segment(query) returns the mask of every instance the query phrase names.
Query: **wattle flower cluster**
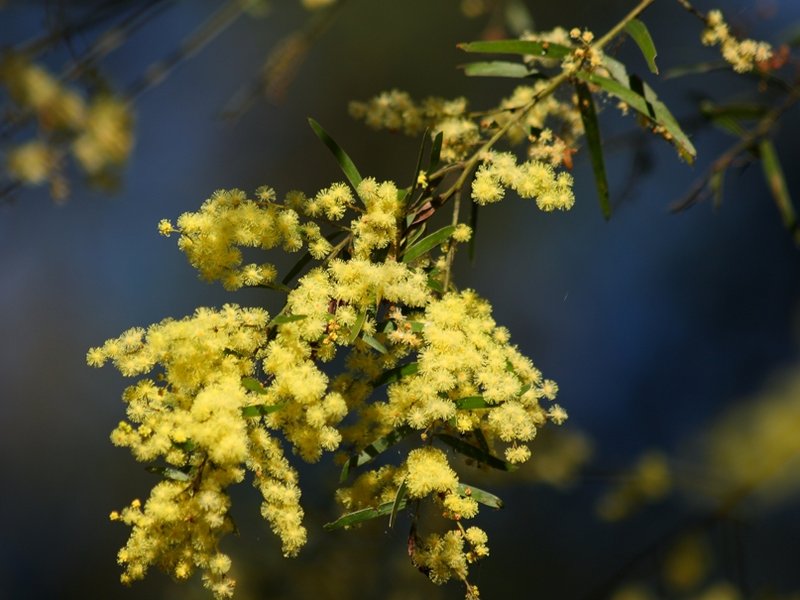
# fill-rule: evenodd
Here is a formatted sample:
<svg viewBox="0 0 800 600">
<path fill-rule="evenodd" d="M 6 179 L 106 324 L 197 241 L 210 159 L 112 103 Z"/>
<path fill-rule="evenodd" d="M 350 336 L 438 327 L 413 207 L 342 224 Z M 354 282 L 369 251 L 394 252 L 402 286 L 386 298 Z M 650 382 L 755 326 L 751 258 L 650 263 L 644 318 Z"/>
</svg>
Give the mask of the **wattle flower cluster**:
<svg viewBox="0 0 800 600">
<path fill-rule="evenodd" d="M 154 564 L 181 580 L 198 570 L 217 599 L 233 594 L 229 557 L 219 551 L 219 538 L 231 531 L 229 486 L 242 481 L 248 471 L 262 496 L 262 513 L 282 542 L 285 556 L 294 556 L 306 541 L 297 475 L 284 454 L 286 446 L 308 463 L 340 448 L 359 453 L 383 436 L 416 430 L 426 441 L 399 463 L 366 471 L 336 494 L 345 510 L 355 511 L 403 496 L 405 502 L 432 502 L 457 528 L 420 537 L 411 560 L 436 583 L 458 578 L 473 596 L 478 590 L 467 582 L 468 566 L 488 554 L 486 533 L 475 527 L 464 529 L 459 522 L 476 516 L 481 500 L 452 468 L 447 449 L 463 452 L 465 444 L 489 455 L 497 448 L 510 464 L 524 462 L 531 455 L 527 445 L 548 420 L 560 424 L 567 416 L 559 406 L 541 404 L 554 398 L 557 390 L 509 341 L 508 331 L 493 322 L 490 305 L 473 291 L 442 291 L 436 265 L 442 262 L 425 256 L 405 261 L 406 196 L 394 183 L 365 178 L 354 189 L 338 182 L 311 197 L 292 191 L 280 202 L 271 188 L 260 188 L 253 200 L 239 190 L 216 192 L 198 211 L 158 224 L 161 234 L 180 233 L 179 245 L 204 280 L 220 280 L 229 289 L 245 286 L 276 287 L 277 269 L 270 263 L 243 265 L 242 247 L 296 251 L 306 247 L 309 259 L 320 260 L 288 292 L 284 309 L 272 321 L 264 310 L 227 305 L 220 310 L 198 309 L 193 316 L 130 330 L 88 352 L 88 363 L 98 367 L 110 360 L 125 376 L 146 376 L 124 392 L 128 418 L 113 431 L 111 440 L 164 476 L 145 502 L 136 501 L 111 517 L 132 527 L 130 539 L 118 555 L 125 583 L 141 578 Z M 349 348 L 343 372 L 332 378 L 324 366 L 344 347 Z M 467 241 L 472 231 L 464 224 L 452 230 L 451 244 Z M 319 226 L 337 228 L 346 237 L 334 247 Z M 522 191 L 523 164 L 515 184 Z M 501 172 L 497 179 L 508 186 L 508 173 Z"/>
</svg>

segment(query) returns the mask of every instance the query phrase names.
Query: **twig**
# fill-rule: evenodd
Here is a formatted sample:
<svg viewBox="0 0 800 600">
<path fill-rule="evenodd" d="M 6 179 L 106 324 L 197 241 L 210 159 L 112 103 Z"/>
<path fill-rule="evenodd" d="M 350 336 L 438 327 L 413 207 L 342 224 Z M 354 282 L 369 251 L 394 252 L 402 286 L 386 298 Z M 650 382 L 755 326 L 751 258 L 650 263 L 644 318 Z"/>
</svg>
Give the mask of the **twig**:
<svg viewBox="0 0 800 600">
<path fill-rule="evenodd" d="M 800 87 L 796 87 L 789 95 L 783 103 L 766 113 L 753 129 L 748 131 L 732 146 L 714 161 L 703 176 L 695 182 L 686 196 L 678 202 L 673 204 L 670 208 L 671 212 L 676 213 L 687 209 L 703 199 L 703 191 L 711 178 L 716 174 L 727 170 L 742 153 L 751 149 L 763 138 L 767 136 L 782 115 L 800 100 Z"/>
</svg>

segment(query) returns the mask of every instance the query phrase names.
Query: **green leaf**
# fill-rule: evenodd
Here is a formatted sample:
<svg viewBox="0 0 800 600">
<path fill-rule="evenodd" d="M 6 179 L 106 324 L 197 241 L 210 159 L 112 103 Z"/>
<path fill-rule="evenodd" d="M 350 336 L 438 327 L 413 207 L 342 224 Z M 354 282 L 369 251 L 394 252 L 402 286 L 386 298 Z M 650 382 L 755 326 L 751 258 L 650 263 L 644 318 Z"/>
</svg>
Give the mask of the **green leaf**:
<svg viewBox="0 0 800 600">
<path fill-rule="evenodd" d="M 579 106 L 588 145 L 601 211 L 606 220 L 610 219 L 612 210 L 610 200 L 608 183 L 605 170 L 601 137 L 594 103 L 592 95 L 586 84 L 577 81 L 575 85 L 577 93 Z"/>
<path fill-rule="evenodd" d="M 351 330 L 350 334 L 348 338 L 348 344 L 353 344 L 359 335 L 366 319 L 367 313 L 366 308 L 359 313 L 356 321 L 353 326 Z"/>
<path fill-rule="evenodd" d="M 434 137 L 432 146 L 430 159 L 429 170 L 432 170 L 439 165 L 440 161 L 440 157 L 443 140 L 443 132 L 439 131 Z"/>
<path fill-rule="evenodd" d="M 543 41 L 526 41 L 515 39 L 510 40 L 478 41 L 458 44 L 457 47 L 464 51 L 472 53 L 513 54 L 530 55 L 534 55 L 538 57 L 555 58 L 564 58 L 572 51 L 569 47 L 554 43 Z"/>
<path fill-rule="evenodd" d="M 516 62 L 500 61 L 487 61 L 483 62 L 475 62 L 461 65 L 466 76 L 475 77 L 492 77 L 515 78 L 523 78 L 541 75 L 537 70 L 530 68 L 524 64 Z"/>
<path fill-rule="evenodd" d="M 299 321 L 307 318 L 308 315 L 296 314 L 294 315 L 278 315 L 272 319 L 268 325 L 268 327 L 283 324 Z"/>
<path fill-rule="evenodd" d="M 322 127 L 319 123 L 312 118 L 308 118 L 308 122 L 319 139 L 330 149 L 348 180 L 354 189 L 357 188 L 362 178 L 355 165 L 348 155 Z"/>
<path fill-rule="evenodd" d="M 373 382 L 373 386 L 378 387 L 382 385 L 394 383 L 403 377 L 415 374 L 418 372 L 418 362 L 411 362 L 386 371 L 376 380 Z"/>
<path fill-rule="evenodd" d="M 266 394 L 267 390 L 263 386 L 261 382 L 255 378 L 251 377 L 243 377 L 241 380 L 241 384 L 246 390 L 260 394 Z"/>
<path fill-rule="evenodd" d="M 482 409 L 491 408 L 493 405 L 488 404 L 482 396 L 470 396 L 455 400 L 456 408 L 460 410 L 465 410 Z"/>
<path fill-rule="evenodd" d="M 435 247 L 440 245 L 450 238 L 456 227 L 452 225 L 444 227 L 420 240 L 409 247 L 405 251 L 402 258 L 402 262 L 409 263 L 424 255 Z"/>
<path fill-rule="evenodd" d="M 702 74 L 718 70 L 727 70 L 730 65 L 723 60 L 710 61 L 675 67 L 668 70 L 662 75 L 662 79 L 672 79 L 689 75 Z"/>
<path fill-rule="evenodd" d="M 468 243 L 468 256 L 471 262 L 474 261 L 475 255 L 476 243 L 477 225 L 478 227 L 479 206 L 477 202 L 473 201 L 472 200 L 470 210 L 470 216 L 469 225 L 472 230 L 472 234 Z"/>
<path fill-rule="evenodd" d="M 169 467 L 154 465 L 149 465 L 144 468 L 148 472 L 160 475 L 167 479 L 184 482 L 192 479 L 192 475 L 182 470 L 173 467 Z"/>
<path fill-rule="evenodd" d="M 638 19 L 633 19 L 624 26 L 627 32 L 639 47 L 647 63 L 649 69 L 653 74 L 658 74 L 658 69 L 656 65 L 655 60 L 657 53 L 655 46 L 649 31 L 644 23 Z"/>
<path fill-rule="evenodd" d="M 503 501 L 497 496 L 474 486 L 468 484 L 458 483 L 458 493 L 462 496 L 471 497 L 480 503 L 495 509 L 499 509 L 503 507 Z"/>
<path fill-rule="evenodd" d="M 361 337 L 367 344 L 382 354 L 387 354 L 388 352 L 387 348 L 379 341 L 373 336 L 366 333 L 364 333 Z"/>
<path fill-rule="evenodd" d="M 479 447 L 486 452 L 490 454 L 490 448 L 483 432 L 481 428 L 476 428 L 472 433 L 478 443 Z"/>
<path fill-rule="evenodd" d="M 422 139 L 420 146 L 416 165 L 412 182 L 410 188 L 410 192 L 416 189 L 419 176 L 422 166 L 423 159 L 426 142 L 429 136 L 429 128 L 426 128 L 423 134 Z M 403 198 L 399 198 L 399 200 L 403 200 Z"/>
<path fill-rule="evenodd" d="M 298 261 L 287 273 L 282 280 L 282 284 L 286 285 L 297 275 L 302 271 L 302 270 L 313 258 L 309 252 L 305 252 Z M 345 235 L 346 231 L 336 231 L 324 237 L 328 242 L 333 243 L 336 239 Z"/>
<path fill-rule="evenodd" d="M 389 529 L 393 528 L 398 511 L 405 505 L 405 497 L 407 488 L 405 479 L 404 479 L 398 489 L 393 504 L 389 519 Z"/>
<path fill-rule="evenodd" d="M 795 212 L 788 190 L 782 168 L 774 146 L 771 140 L 764 138 L 759 143 L 758 148 L 761 161 L 766 180 L 779 211 L 785 227 L 793 234 L 796 243 L 800 243 L 800 233 Z"/>
<path fill-rule="evenodd" d="M 445 293 L 444 292 L 444 287 L 442 283 L 432 277 L 429 277 L 427 284 L 429 288 L 441 294 Z"/>
<path fill-rule="evenodd" d="M 769 107 L 762 104 L 742 102 L 743 103 L 716 104 L 708 100 L 705 100 L 700 103 L 700 109 L 703 116 L 712 120 L 717 117 L 724 116 L 739 120 L 757 120 L 763 117 L 769 111 Z"/>
<path fill-rule="evenodd" d="M 283 407 L 282 403 L 272 405 L 266 405 L 262 404 L 258 405 L 252 405 L 240 408 L 242 416 L 247 418 L 264 416 L 277 411 Z"/>
<path fill-rule="evenodd" d="M 448 434 L 438 433 L 434 436 L 458 452 L 481 463 L 499 470 L 507 471 L 511 471 L 515 470 L 515 466 L 502 460 L 479 448 L 470 444 L 459 438 Z"/>
<path fill-rule="evenodd" d="M 427 223 L 422 223 L 407 235 L 406 245 L 411 245 L 425 233 L 427 227 Z M 407 218 L 411 221 L 413 221 L 415 214 L 410 214 Z"/>
<path fill-rule="evenodd" d="M 582 71 L 576 73 L 577 77 L 602 89 L 607 93 L 620 99 L 651 121 L 663 127 L 671 136 L 671 141 L 682 158 L 691 164 L 696 156 L 696 150 L 666 106 L 659 100 L 651 87 L 634 76 L 628 76 L 624 65 L 606 56 L 604 62 L 614 78 L 613 79 Z"/>
<path fill-rule="evenodd" d="M 395 509 L 394 502 L 387 502 L 373 508 L 368 508 L 348 513 L 333 522 L 323 525 L 324 530 L 332 530 L 345 527 L 349 527 L 356 524 L 392 513 Z M 406 501 L 402 500 L 396 510 L 404 509 L 406 505 Z"/>
<path fill-rule="evenodd" d="M 745 130 L 739 121 L 754 121 L 763 117 L 769 109 L 767 107 L 756 103 L 735 103 L 723 105 L 718 105 L 709 100 L 705 100 L 700 103 L 699 107 L 702 115 L 717 127 L 737 137 L 741 137 L 745 134 Z"/>
<path fill-rule="evenodd" d="M 406 425 L 401 425 L 377 439 L 362 450 L 358 454 L 351 456 L 343 466 L 340 476 L 340 482 L 344 482 L 352 469 L 359 467 L 371 461 L 387 449 L 397 443 L 412 432 L 412 428 Z"/>
</svg>

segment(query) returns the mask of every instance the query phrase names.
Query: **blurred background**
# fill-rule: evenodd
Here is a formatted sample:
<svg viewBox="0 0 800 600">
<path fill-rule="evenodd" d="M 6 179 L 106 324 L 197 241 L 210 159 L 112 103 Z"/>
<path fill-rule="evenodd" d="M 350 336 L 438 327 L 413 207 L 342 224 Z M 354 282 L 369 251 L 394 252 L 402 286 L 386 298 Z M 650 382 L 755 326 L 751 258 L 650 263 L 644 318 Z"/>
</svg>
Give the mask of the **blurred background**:
<svg viewBox="0 0 800 600">
<path fill-rule="evenodd" d="M 420 140 L 368 129 L 347 116 L 347 104 L 397 87 L 417 97 L 466 95 L 474 109 L 490 107 L 514 89 L 515 80 L 464 78 L 457 42 L 511 35 L 513 20 L 479 1 L 347 0 L 323 14 L 289 0 L 255 3 L 245 12 L 234 2 L 61 1 L 0 2 L 0 43 L 6 49 L 37 48 L 37 64 L 61 74 L 115 27 L 124 32 L 81 75 L 88 88 L 134 95 L 131 153 L 112 177 L 91 177 L 69 163 L 57 188 L 7 185 L 0 206 L 0 492 L 0 598 L 204 598 L 199 582 L 180 585 L 157 571 L 128 589 L 120 585 L 115 557 L 129 530 L 108 520 L 108 513 L 147 493 L 157 479 L 107 438 L 125 411 L 119 396 L 127 382 L 111 368 L 89 369 L 85 350 L 127 329 L 232 301 L 278 309 L 278 295 L 254 290 L 231 293 L 200 281 L 172 240 L 157 235 L 157 222 L 197 208 L 216 188 L 272 186 L 280 193 L 299 188 L 310 194 L 343 177 L 306 122 L 312 115 L 345 147 L 363 174 L 405 182 L 412 176 Z M 614 214 L 608 223 L 601 216 L 585 151 L 575 156 L 576 207 L 568 213 L 546 214 L 516 197 L 481 211 L 475 262 L 459 257 L 456 281 L 491 300 L 496 320 L 511 329 L 513 340 L 560 389 L 560 402 L 571 415 L 562 430 L 534 443 L 532 465 L 507 481 L 497 476 L 478 480 L 505 500 L 503 511 L 483 511 L 477 522 L 490 534 L 491 557 L 471 570 L 484 598 L 711 598 L 800 598 L 800 506 L 795 483 L 800 483 L 800 253 L 782 224 L 758 163 L 728 172 L 722 206 L 707 201 L 677 215 L 668 210 L 734 140 L 706 127 L 690 128 L 699 158 L 694 167 L 678 161 L 669 145 L 649 137 L 643 146 L 632 118 L 623 119 L 609 102 L 601 114 Z M 238 598 L 462 598 L 458 583 L 436 588 L 407 563 L 404 523 L 391 532 L 382 520 L 349 532 L 325 533 L 320 526 L 338 514 L 332 495 L 338 473 L 329 457 L 301 471 L 310 541 L 298 560 L 286 561 L 258 511 L 258 493 L 247 484 L 234 492 L 234 513 L 240 532 L 223 543 L 233 558 Z M 678 118 L 694 119 L 699 101 L 757 98 L 756 82 L 717 72 L 666 81 L 651 75 L 630 41 L 613 51 L 651 84 Z M 661 70 L 718 58 L 717 51 L 699 46 L 700 25 L 674 2 L 659 0 L 644 15 L 658 49 Z M 721 8 L 733 26 L 777 46 L 800 20 L 800 4 L 791 0 L 696 0 L 699 9 Z M 602 34 L 636 4 L 629 0 L 509 2 L 526 10 L 537 30 L 578 26 Z M 790 192 L 800 197 L 800 173 L 795 165 L 800 119 L 790 110 L 774 136 Z M 37 136 L 37 127 L 3 116 L 2 150 Z M 275 71 L 275 55 L 294 31 L 311 36 L 305 55 L 284 51 L 282 70 Z M 278 74 L 265 95 L 259 83 L 266 64 Z M 153 63 L 162 66 L 163 81 L 154 79 Z M 9 91 L 2 89 L 3 108 L 10 107 Z"/>
</svg>

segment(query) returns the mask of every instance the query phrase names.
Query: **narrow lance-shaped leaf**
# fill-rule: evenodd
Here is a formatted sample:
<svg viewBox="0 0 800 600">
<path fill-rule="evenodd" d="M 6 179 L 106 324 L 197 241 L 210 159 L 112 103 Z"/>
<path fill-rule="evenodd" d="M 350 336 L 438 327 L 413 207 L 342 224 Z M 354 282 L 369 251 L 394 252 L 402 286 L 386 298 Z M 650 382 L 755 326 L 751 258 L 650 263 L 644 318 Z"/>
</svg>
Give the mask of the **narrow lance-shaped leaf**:
<svg viewBox="0 0 800 600">
<path fill-rule="evenodd" d="M 422 236 L 425 232 L 427 227 L 427 223 L 422 223 L 414 228 L 407 236 L 406 245 L 411 245 Z M 407 218 L 409 225 L 415 216 L 414 214 L 410 214 Z"/>
<path fill-rule="evenodd" d="M 457 409 L 462 410 L 486 409 L 492 407 L 492 405 L 488 404 L 482 396 L 471 396 L 458 399 L 455 402 Z"/>
<path fill-rule="evenodd" d="M 418 372 L 419 367 L 417 362 L 411 362 L 386 371 L 373 382 L 374 387 L 378 387 L 382 385 L 393 383 L 399 380 L 403 377 L 412 375 Z"/>
<path fill-rule="evenodd" d="M 409 263 L 424 255 L 435 247 L 440 245 L 448 240 L 457 226 L 449 225 L 438 230 L 415 243 L 404 251 L 402 262 Z"/>
<path fill-rule="evenodd" d="M 647 63 L 649 69 L 653 74 L 658 74 L 658 69 L 656 65 L 655 60 L 657 53 L 655 46 L 649 31 L 645 24 L 640 19 L 633 19 L 625 25 L 625 29 L 639 47 Z"/>
<path fill-rule="evenodd" d="M 727 70 L 730 66 L 726 61 L 722 60 L 711 61 L 674 67 L 666 71 L 662 76 L 663 79 L 672 79 L 689 75 L 703 74 L 718 70 Z"/>
<path fill-rule="evenodd" d="M 479 211 L 479 206 L 477 202 L 473 201 L 472 200 L 470 210 L 470 219 L 469 223 L 472 233 L 468 245 L 468 256 L 471 262 L 475 260 L 476 239 Z"/>
<path fill-rule="evenodd" d="M 312 118 L 308 118 L 308 122 L 319 139 L 330 149 L 348 180 L 354 189 L 357 188 L 362 178 L 351 158 L 347 154 L 323 128 L 319 123 Z"/>
<path fill-rule="evenodd" d="M 405 479 L 404 479 L 398 489 L 393 504 L 389 519 L 389 529 L 393 528 L 398 512 L 405 503 L 405 497 L 407 488 Z"/>
<path fill-rule="evenodd" d="M 523 78 L 537 76 L 543 77 L 540 72 L 522 63 L 505 61 L 484 61 L 461 65 L 466 76 L 475 77 Z"/>
<path fill-rule="evenodd" d="M 283 404 L 267 405 L 263 404 L 246 406 L 241 408 L 241 412 L 242 416 L 247 418 L 264 416 L 277 411 L 282 408 Z"/>
<path fill-rule="evenodd" d="M 688 162 L 692 163 L 696 155 L 696 150 L 666 106 L 659 100 L 650 86 L 639 79 L 628 75 L 624 65 L 606 55 L 604 63 L 614 79 L 583 71 L 576 72 L 576 77 L 599 87 L 608 93 L 622 100 L 632 108 L 660 126 L 668 133 L 680 156 Z M 636 86 L 637 90 L 631 89 Z"/>
<path fill-rule="evenodd" d="M 192 474 L 173 467 L 169 467 L 156 465 L 149 465 L 145 467 L 146 471 L 163 476 L 166 479 L 184 482 L 192 479 Z"/>
<path fill-rule="evenodd" d="M 734 136 L 739 138 L 745 136 L 745 129 L 740 122 L 750 120 L 754 121 L 763 117 L 768 110 L 768 107 L 755 103 L 735 103 L 723 105 L 718 105 L 708 100 L 705 100 L 701 102 L 699 107 L 702 115 L 717 127 Z"/>
<path fill-rule="evenodd" d="M 294 315 L 278 315 L 271 320 L 269 326 L 284 324 L 306 319 L 308 315 L 296 314 Z"/>
<path fill-rule="evenodd" d="M 590 155 L 601 211 L 605 219 L 609 219 L 612 211 L 609 194 L 609 188 L 605 170 L 601 137 L 594 102 L 590 91 L 585 83 L 576 82 L 576 87 L 578 102 Z"/>
<path fill-rule="evenodd" d="M 365 333 L 362 335 L 362 339 L 370 346 L 377 351 L 382 354 L 387 354 L 388 352 L 387 348 L 379 341 L 373 336 L 369 334 Z"/>
<path fill-rule="evenodd" d="M 474 499 L 478 502 L 492 508 L 499 509 L 503 507 L 503 501 L 497 496 L 481 489 L 468 484 L 458 483 L 458 493 L 462 496 L 472 497 Z"/>
<path fill-rule="evenodd" d="M 712 119 L 722 116 L 726 116 L 738 120 L 756 120 L 762 118 L 769 110 L 768 106 L 759 103 L 743 102 L 724 104 L 717 104 L 709 100 L 705 100 L 700 103 L 700 110 L 704 117 Z"/>
<path fill-rule="evenodd" d="M 514 470 L 515 466 L 500 459 L 475 446 L 472 445 L 459 438 L 446 434 L 435 434 L 435 437 L 458 452 L 481 463 L 499 470 L 508 471 Z"/>
<path fill-rule="evenodd" d="M 427 283 L 428 287 L 438 293 L 443 294 L 444 292 L 444 287 L 442 283 L 430 276 Z"/>
<path fill-rule="evenodd" d="M 443 141 L 443 132 L 439 131 L 434 137 L 432 146 L 431 151 L 429 169 L 432 170 L 438 166 L 440 162 L 440 158 Z"/>
<path fill-rule="evenodd" d="M 251 377 L 243 377 L 241 380 L 242 387 L 249 391 L 259 394 L 266 394 L 267 390 L 263 387 L 262 383 L 255 378 Z"/>
<path fill-rule="evenodd" d="M 353 326 L 351 330 L 350 334 L 348 338 L 348 344 L 353 344 L 359 335 L 366 319 L 367 314 L 367 310 L 362 310 L 359 314 L 356 321 Z"/>
<path fill-rule="evenodd" d="M 533 55 L 541 57 L 554 58 L 563 58 L 571 52 L 571 47 L 545 41 L 533 41 L 515 40 L 510 40 L 478 41 L 458 44 L 457 47 L 464 51 L 472 53 L 513 54 L 528 55 Z"/>
<path fill-rule="evenodd" d="M 420 145 L 418 156 L 413 178 L 410 188 L 411 192 L 412 191 L 417 188 L 420 171 L 421 172 L 426 142 L 429 136 L 429 130 L 427 127 L 424 132 L 422 137 L 422 141 Z"/>
<path fill-rule="evenodd" d="M 476 428 L 472 433 L 476 440 L 480 448 L 484 450 L 485 452 L 490 453 L 490 449 L 487 441 L 483 432 L 481 428 Z"/>
<path fill-rule="evenodd" d="M 782 168 L 774 146 L 771 140 L 764 138 L 759 143 L 758 148 L 763 170 L 769 187 L 785 226 L 793 235 L 796 243 L 800 243 L 800 233 L 795 212 L 788 190 Z"/>
<path fill-rule="evenodd" d="M 371 461 L 382 453 L 387 449 L 397 443 L 413 431 L 411 427 L 405 425 L 401 425 L 373 442 L 366 447 L 357 454 L 350 457 L 343 467 L 340 477 L 340 482 L 345 481 L 349 475 L 350 470 L 361 466 Z"/>
<path fill-rule="evenodd" d="M 395 510 L 394 502 L 387 502 L 373 508 L 368 508 L 352 512 L 344 515 L 335 521 L 322 526 L 326 530 L 332 530 L 344 527 L 348 527 L 359 523 L 377 518 L 391 513 L 396 510 L 401 510 L 406 507 L 406 501 L 404 498 Z"/>
</svg>

